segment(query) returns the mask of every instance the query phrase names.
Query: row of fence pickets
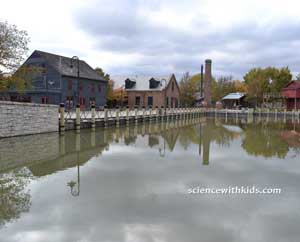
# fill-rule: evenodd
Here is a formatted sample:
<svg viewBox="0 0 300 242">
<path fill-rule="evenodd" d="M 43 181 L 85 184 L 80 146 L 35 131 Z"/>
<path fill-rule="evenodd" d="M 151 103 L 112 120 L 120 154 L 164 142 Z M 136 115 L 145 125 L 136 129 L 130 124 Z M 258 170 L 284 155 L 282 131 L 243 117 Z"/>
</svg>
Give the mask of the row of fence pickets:
<svg viewBox="0 0 300 242">
<path fill-rule="evenodd" d="M 261 109 L 256 109 L 255 111 L 252 109 L 243 110 L 221 109 L 214 109 L 192 108 L 170 108 L 166 109 L 108 109 L 100 111 L 92 110 L 80 110 L 79 114 L 81 121 L 87 120 L 91 120 L 93 116 L 94 120 L 106 120 L 119 119 L 142 118 L 159 117 L 174 116 L 178 116 L 186 114 L 198 113 L 209 114 L 222 114 L 251 115 L 253 114 L 258 115 L 262 114 L 295 116 L 299 116 L 300 112 L 298 111 L 275 110 Z M 75 120 L 77 115 L 75 111 L 64 111 L 64 120 Z"/>
</svg>

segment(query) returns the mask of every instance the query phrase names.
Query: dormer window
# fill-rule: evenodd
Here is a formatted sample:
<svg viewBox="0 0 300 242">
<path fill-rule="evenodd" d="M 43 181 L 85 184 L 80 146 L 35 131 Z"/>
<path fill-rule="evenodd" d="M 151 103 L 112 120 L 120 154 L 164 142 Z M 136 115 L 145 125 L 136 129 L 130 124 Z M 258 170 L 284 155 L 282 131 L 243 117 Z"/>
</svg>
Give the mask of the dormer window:
<svg viewBox="0 0 300 242">
<path fill-rule="evenodd" d="M 133 88 L 136 84 L 136 82 L 134 81 L 129 80 L 131 79 L 126 79 L 125 82 L 125 89 L 129 89 Z"/>
<path fill-rule="evenodd" d="M 149 88 L 152 89 L 159 87 L 160 83 L 160 81 L 158 81 L 153 78 L 152 77 L 149 81 Z"/>
</svg>

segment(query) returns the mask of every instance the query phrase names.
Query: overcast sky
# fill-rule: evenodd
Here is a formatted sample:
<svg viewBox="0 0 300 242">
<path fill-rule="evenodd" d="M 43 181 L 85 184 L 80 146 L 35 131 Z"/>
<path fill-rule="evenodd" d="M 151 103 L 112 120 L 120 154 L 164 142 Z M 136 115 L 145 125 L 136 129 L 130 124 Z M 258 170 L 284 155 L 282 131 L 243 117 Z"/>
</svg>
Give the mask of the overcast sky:
<svg viewBox="0 0 300 242">
<path fill-rule="evenodd" d="M 213 59 L 213 72 L 214 76 L 225 75 L 232 75 L 236 78 L 242 78 L 246 71 L 254 67 L 274 66 L 279 67 L 288 66 L 295 75 L 300 71 L 300 2 L 296 0 L 279 1 L 275 0 L 177 0 L 55 0 L 48 1 L 32 0 L 21 1 L 15 0 L 5 1 L 1 0 L 0 19 L 16 25 L 21 29 L 27 30 L 31 38 L 30 51 L 37 49 L 67 56 L 77 55 L 94 67 L 99 66 L 112 75 L 165 75 L 171 73 L 181 74 L 186 71 L 193 73 L 200 72 L 200 67 L 206 58 Z"/>
</svg>

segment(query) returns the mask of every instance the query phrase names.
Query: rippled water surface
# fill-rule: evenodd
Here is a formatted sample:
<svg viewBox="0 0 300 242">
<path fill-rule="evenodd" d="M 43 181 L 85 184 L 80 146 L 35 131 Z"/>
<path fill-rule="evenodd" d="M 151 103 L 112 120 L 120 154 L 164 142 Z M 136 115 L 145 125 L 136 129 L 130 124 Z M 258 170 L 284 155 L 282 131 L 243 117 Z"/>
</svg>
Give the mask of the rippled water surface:
<svg viewBox="0 0 300 242">
<path fill-rule="evenodd" d="M 300 237 L 300 125 L 291 123 L 254 121 L 228 121 L 202 118 L 195 120 L 124 127 L 119 129 L 113 128 L 92 130 L 82 130 L 80 134 L 70 131 L 61 137 L 56 133 L 12 138 L 0 140 L 0 241 L 7 242 L 17 241 L 26 242 L 70 242 L 76 241 L 89 242 L 146 242 L 221 241 L 298 242 Z M 281 194 L 189 194 L 189 189 L 197 187 L 214 188 L 225 188 L 231 186 L 248 186 L 280 188 Z"/>
</svg>

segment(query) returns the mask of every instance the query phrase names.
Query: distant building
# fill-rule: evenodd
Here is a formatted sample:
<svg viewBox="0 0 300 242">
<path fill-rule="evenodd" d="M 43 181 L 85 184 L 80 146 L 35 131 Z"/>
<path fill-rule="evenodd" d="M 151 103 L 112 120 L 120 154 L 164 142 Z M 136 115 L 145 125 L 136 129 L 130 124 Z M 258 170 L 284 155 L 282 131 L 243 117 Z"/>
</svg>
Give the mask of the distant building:
<svg viewBox="0 0 300 242">
<path fill-rule="evenodd" d="M 32 80 L 32 87 L 21 94 L 14 90 L 10 90 L 4 93 L 0 93 L 0 100 L 6 100 L 50 104 L 54 104 L 65 103 L 66 108 L 74 108 L 78 101 L 80 104 L 81 108 L 87 108 L 94 103 L 97 107 L 106 105 L 106 93 L 107 81 L 102 77 L 97 74 L 97 72 L 84 61 L 80 60 L 79 65 L 80 79 L 78 84 L 77 75 L 77 65 L 76 60 L 71 68 L 71 58 L 36 50 L 29 57 L 22 66 L 32 66 L 41 67 L 41 73 Z"/>
<path fill-rule="evenodd" d="M 222 98 L 222 103 L 224 108 L 237 108 L 241 107 L 245 105 L 245 95 L 246 94 L 237 92 L 238 93 L 231 93 Z"/>
<path fill-rule="evenodd" d="M 147 107 L 151 106 L 154 107 L 158 106 L 177 107 L 180 103 L 179 97 L 180 93 L 179 86 L 177 82 L 176 78 L 174 74 L 169 77 L 164 79 L 164 78 L 147 77 L 127 78 L 125 81 L 125 87 L 128 97 L 128 103 L 129 107 L 139 106 L 140 107 L 144 106 Z"/>
<path fill-rule="evenodd" d="M 292 81 L 286 85 L 281 91 L 282 95 L 285 99 L 286 106 L 287 110 L 289 110 L 300 109 L 300 81 Z"/>
</svg>

